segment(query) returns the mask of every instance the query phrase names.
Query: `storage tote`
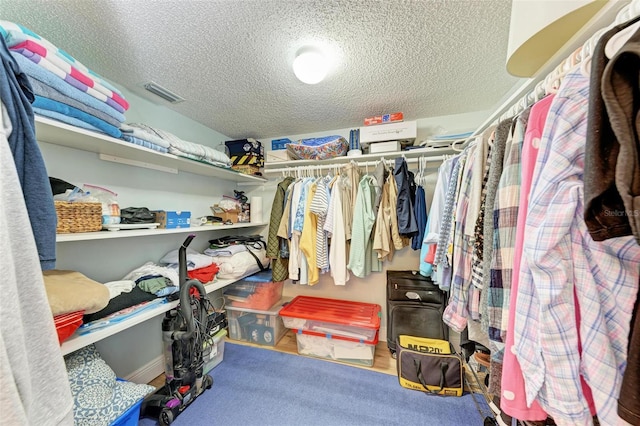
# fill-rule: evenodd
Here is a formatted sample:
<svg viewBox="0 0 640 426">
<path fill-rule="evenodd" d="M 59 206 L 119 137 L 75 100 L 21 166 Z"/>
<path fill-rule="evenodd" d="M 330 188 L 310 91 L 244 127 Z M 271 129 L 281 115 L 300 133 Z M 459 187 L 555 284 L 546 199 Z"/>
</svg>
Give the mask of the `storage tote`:
<svg viewBox="0 0 640 426">
<path fill-rule="evenodd" d="M 372 367 L 374 362 L 375 350 L 378 341 L 378 335 L 377 332 L 373 340 L 367 341 L 315 332 L 299 330 L 295 330 L 298 354 L 351 364 Z"/>
<path fill-rule="evenodd" d="M 289 328 L 366 341 L 372 341 L 376 338 L 380 325 L 381 305 L 343 300 L 303 296 L 297 296 L 285 307 L 280 311 L 285 327 Z"/>
<path fill-rule="evenodd" d="M 287 331 L 279 314 L 281 307 L 289 301 L 286 299 L 280 301 L 267 310 L 258 310 L 246 308 L 242 308 L 230 306 L 226 307 L 227 312 L 229 336 L 231 339 L 253 343 L 266 346 L 275 346 Z"/>
</svg>

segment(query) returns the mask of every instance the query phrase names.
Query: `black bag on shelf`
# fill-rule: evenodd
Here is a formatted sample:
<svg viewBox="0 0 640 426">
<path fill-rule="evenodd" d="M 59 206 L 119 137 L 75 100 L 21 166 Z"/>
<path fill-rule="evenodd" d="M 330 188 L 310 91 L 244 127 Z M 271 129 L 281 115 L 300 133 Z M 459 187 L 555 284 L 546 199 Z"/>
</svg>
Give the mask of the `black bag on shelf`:
<svg viewBox="0 0 640 426">
<path fill-rule="evenodd" d="M 144 207 L 128 207 L 120 210 L 120 216 L 122 224 L 134 224 L 155 223 L 155 216 L 148 208 Z"/>
</svg>

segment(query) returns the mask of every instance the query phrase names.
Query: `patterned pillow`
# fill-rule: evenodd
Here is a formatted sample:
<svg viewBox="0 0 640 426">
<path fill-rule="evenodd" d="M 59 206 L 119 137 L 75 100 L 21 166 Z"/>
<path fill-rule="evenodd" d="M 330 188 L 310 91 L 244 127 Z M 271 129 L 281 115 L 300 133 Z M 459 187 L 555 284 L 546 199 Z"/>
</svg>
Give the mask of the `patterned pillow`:
<svg viewBox="0 0 640 426">
<path fill-rule="evenodd" d="M 337 135 L 318 138 L 303 139 L 295 143 L 290 143 L 286 144 L 287 152 L 291 160 L 322 160 L 346 155 L 348 148 L 348 141 L 342 137 Z"/>
<path fill-rule="evenodd" d="M 71 389 L 74 400 L 74 425 L 79 426 L 106 426 L 112 423 L 129 408 L 149 393 L 155 391 L 154 387 L 142 384 L 137 384 L 119 380 L 113 371 L 100 356 L 94 345 L 90 345 L 64 357 L 66 365 Z"/>
</svg>

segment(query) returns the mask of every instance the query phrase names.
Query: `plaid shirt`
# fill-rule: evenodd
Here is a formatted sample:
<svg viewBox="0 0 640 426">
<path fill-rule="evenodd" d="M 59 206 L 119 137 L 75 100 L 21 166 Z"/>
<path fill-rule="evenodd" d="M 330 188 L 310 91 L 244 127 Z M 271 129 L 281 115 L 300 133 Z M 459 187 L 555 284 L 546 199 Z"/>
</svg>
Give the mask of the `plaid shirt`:
<svg viewBox="0 0 640 426">
<path fill-rule="evenodd" d="M 529 111 L 527 110 L 516 119 L 513 137 L 506 148 L 503 169 L 500 177 L 493 210 L 493 221 L 494 231 L 492 244 L 493 252 L 490 263 L 490 280 L 487 292 L 487 311 L 482 320 L 487 320 L 489 337 L 493 342 L 504 343 L 506 335 L 513 260 L 513 253 L 517 224 L 520 187 L 521 152 Z M 492 358 L 502 360 L 501 353 L 496 354 L 492 353 Z M 502 345 L 497 346 L 503 350 Z"/>
<path fill-rule="evenodd" d="M 462 332 L 466 326 L 469 313 L 469 292 L 471 285 L 471 257 L 473 248 L 472 241 L 464 232 L 467 215 L 469 196 L 473 174 L 474 157 L 476 153 L 475 146 L 468 148 L 467 155 L 457 202 L 453 238 L 453 253 L 452 272 L 453 276 L 450 288 L 450 295 L 449 302 L 443 314 L 443 319 L 445 323 L 457 332 Z"/>
<path fill-rule="evenodd" d="M 640 248 L 631 236 L 596 243 L 590 237 L 583 218 L 583 178 L 589 83 L 579 70 L 566 76 L 549 112 L 540 145 L 528 209 L 517 301 L 515 307 L 514 350 L 524 374 L 528 404 L 537 399 L 558 424 L 591 424 L 591 414 L 580 383 L 581 373 L 591 389 L 599 420 L 603 424 L 618 424 L 617 399 L 625 366 L 630 318 L 638 288 Z M 575 297 L 578 302 L 581 321 L 577 327 Z M 581 343 L 582 357 L 577 349 Z"/>
</svg>

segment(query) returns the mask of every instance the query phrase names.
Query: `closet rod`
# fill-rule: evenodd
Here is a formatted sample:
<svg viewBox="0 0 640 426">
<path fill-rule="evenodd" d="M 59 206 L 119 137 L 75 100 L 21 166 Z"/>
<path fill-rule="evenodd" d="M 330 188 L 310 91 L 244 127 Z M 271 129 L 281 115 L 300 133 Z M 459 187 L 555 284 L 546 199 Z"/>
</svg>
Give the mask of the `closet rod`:
<svg viewBox="0 0 640 426">
<path fill-rule="evenodd" d="M 640 13 L 640 0 L 634 0 L 630 3 L 625 1 L 610 1 L 579 31 L 541 67 L 533 77 L 529 78 L 510 94 L 507 99 L 468 137 L 462 146 L 465 146 L 490 126 L 499 121 L 515 109 L 523 109 L 530 105 L 535 100 L 538 93 L 549 80 L 557 77 L 572 59 L 577 63 L 591 54 L 592 50 L 600 36 L 611 27 L 627 21 Z M 583 50 L 588 54 L 581 54 Z"/>
<path fill-rule="evenodd" d="M 297 170 L 314 171 L 326 169 L 331 169 L 340 168 L 348 164 L 354 163 L 358 165 L 358 167 L 375 167 L 380 161 L 384 161 L 388 162 L 395 161 L 395 159 L 386 159 L 382 158 L 379 160 L 363 162 L 351 161 L 350 163 L 330 164 L 310 165 L 306 165 L 269 169 L 265 170 L 266 173 L 271 173 L 294 172 Z M 410 158 L 404 160 L 409 164 L 418 163 L 420 158 L 424 158 L 426 162 L 442 162 L 449 156 L 441 155 L 442 156 Z"/>
</svg>

